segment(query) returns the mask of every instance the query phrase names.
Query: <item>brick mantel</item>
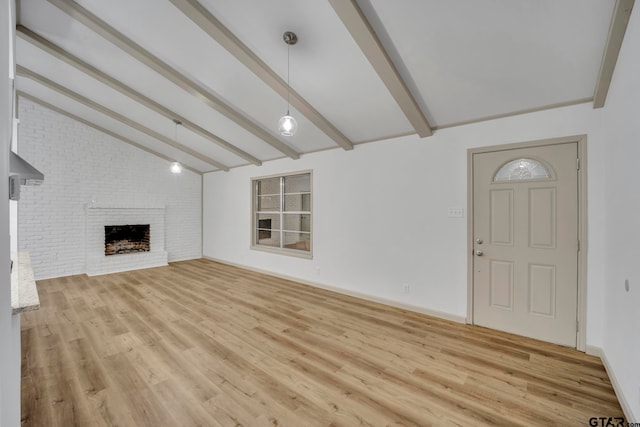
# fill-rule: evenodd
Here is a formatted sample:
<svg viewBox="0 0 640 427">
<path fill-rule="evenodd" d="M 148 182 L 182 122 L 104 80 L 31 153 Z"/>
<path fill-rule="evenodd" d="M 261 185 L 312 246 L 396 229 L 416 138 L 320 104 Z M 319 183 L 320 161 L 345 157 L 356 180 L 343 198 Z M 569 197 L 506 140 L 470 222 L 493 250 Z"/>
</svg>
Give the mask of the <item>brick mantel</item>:
<svg viewBox="0 0 640 427">
<path fill-rule="evenodd" d="M 164 210 L 166 206 L 129 206 L 121 205 L 123 206 L 115 205 L 106 205 L 88 204 L 84 207 L 88 210 L 87 211 L 95 209 L 98 210 L 129 210 L 133 211 L 134 210 Z"/>
</svg>

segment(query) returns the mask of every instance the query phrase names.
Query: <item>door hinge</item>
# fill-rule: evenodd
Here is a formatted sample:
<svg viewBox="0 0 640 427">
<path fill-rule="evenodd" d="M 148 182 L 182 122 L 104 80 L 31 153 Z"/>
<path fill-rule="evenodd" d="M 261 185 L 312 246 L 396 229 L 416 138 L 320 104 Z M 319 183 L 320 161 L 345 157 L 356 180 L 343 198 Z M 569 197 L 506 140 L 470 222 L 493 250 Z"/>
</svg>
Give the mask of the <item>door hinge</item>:
<svg viewBox="0 0 640 427">
<path fill-rule="evenodd" d="M 576 321 L 576 332 L 579 332 L 580 330 L 579 325 L 579 321 Z"/>
<path fill-rule="evenodd" d="M 576 166 L 577 170 L 580 170 L 580 158 L 577 158 L 576 161 Z"/>
<path fill-rule="evenodd" d="M 577 243 L 577 251 L 580 252 L 580 241 L 578 238 Z"/>
</svg>

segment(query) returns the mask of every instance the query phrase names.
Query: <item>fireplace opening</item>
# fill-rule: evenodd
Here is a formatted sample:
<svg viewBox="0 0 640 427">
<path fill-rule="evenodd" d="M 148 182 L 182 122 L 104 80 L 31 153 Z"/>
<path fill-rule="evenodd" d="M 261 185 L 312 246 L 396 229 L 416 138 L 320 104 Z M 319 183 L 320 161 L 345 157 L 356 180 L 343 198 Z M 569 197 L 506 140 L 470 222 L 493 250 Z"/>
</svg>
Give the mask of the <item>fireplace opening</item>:
<svg viewBox="0 0 640 427">
<path fill-rule="evenodd" d="M 143 224 L 141 225 L 109 225 L 105 226 L 105 256 L 138 252 L 150 252 L 150 224 Z"/>
</svg>

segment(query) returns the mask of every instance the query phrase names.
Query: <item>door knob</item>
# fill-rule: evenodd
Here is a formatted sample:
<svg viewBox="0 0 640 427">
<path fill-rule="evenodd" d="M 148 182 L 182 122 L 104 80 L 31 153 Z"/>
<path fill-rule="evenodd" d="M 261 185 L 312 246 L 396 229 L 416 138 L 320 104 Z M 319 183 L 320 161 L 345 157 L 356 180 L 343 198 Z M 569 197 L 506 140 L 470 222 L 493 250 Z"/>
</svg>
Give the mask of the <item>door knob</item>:
<svg viewBox="0 0 640 427">
<path fill-rule="evenodd" d="M 483 256 L 483 252 L 479 250 L 477 250 L 476 252 L 475 250 L 475 255 L 478 256 Z"/>
<path fill-rule="evenodd" d="M 478 244 L 483 244 L 483 240 L 480 238 L 476 238 L 475 242 Z"/>
</svg>

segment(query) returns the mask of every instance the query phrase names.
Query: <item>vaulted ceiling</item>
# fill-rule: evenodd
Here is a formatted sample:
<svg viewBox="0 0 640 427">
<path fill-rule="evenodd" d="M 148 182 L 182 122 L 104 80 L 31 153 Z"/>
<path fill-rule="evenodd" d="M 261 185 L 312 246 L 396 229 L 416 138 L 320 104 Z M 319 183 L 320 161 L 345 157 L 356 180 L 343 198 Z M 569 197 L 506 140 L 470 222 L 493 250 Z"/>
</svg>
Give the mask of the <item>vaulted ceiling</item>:
<svg viewBox="0 0 640 427">
<path fill-rule="evenodd" d="M 633 0 L 393 0 L 20 0 L 18 6 L 16 51 L 18 95 L 39 103 L 115 137 L 199 172 L 221 170 L 328 149 L 350 150 L 356 144 L 416 133 L 428 144 L 430 135 L 445 127 L 575 103 L 593 102 L 596 107 L 603 103 Z M 281 37 L 286 30 L 298 34 L 298 43 L 290 48 L 290 111 L 299 123 L 298 133 L 287 138 L 277 132 L 278 119 L 287 111 L 287 46 Z"/>
</svg>

